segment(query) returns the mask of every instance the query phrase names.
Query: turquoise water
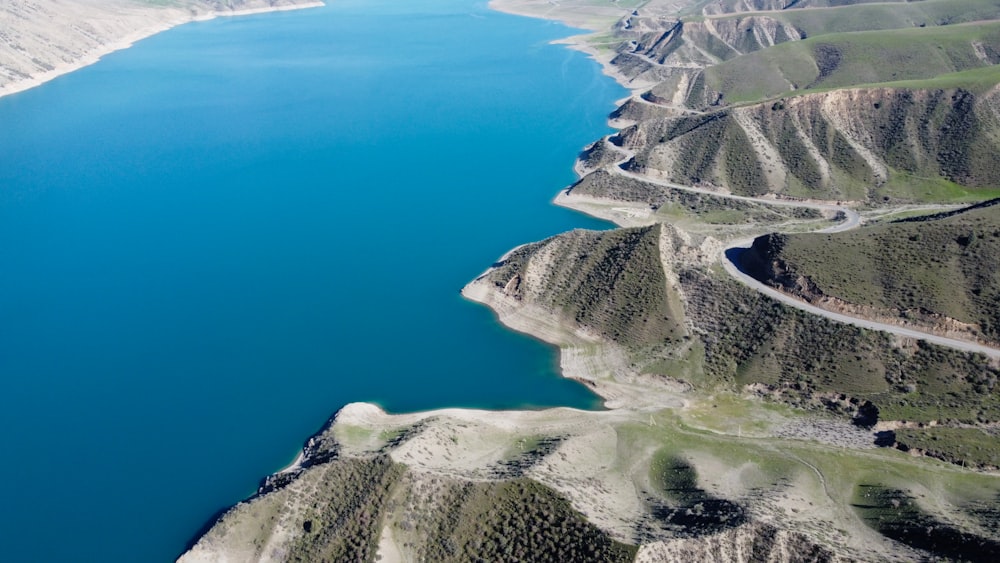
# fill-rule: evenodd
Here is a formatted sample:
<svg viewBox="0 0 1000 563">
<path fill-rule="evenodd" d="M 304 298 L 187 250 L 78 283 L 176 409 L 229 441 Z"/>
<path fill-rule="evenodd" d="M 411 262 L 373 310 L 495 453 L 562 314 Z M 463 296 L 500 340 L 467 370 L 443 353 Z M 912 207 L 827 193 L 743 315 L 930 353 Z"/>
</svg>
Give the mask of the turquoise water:
<svg viewBox="0 0 1000 563">
<path fill-rule="evenodd" d="M 498 14 L 470 1 L 336 0 L 323 9 L 214 20 L 176 28 L 34 90 L 0 99 L 0 452 L 0 480 L 5 486 L 0 522 L 4 561 L 159 561 L 173 559 L 213 513 L 253 493 L 260 478 L 290 462 L 305 439 L 347 401 L 375 401 L 393 412 L 457 406 L 505 408 L 563 405 L 596 409 L 597 399 L 579 384 L 559 378 L 553 349 L 499 327 L 489 310 L 461 299 L 459 289 L 510 247 L 576 227 L 605 228 L 603 224 L 548 204 L 555 191 L 573 180 L 571 161 L 584 144 L 607 132 L 605 117 L 623 91 L 584 56 L 547 42 L 571 33 L 559 25 Z"/>
</svg>

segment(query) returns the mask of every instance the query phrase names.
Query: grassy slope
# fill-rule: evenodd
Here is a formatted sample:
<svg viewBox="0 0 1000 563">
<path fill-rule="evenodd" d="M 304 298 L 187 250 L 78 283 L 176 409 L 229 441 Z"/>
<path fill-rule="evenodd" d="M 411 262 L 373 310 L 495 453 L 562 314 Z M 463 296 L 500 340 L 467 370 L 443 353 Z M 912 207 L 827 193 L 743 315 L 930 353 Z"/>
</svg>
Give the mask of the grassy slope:
<svg viewBox="0 0 1000 563">
<path fill-rule="evenodd" d="M 888 335 L 837 323 L 784 306 L 719 274 L 695 269 L 681 273 L 681 284 L 688 301 L 687 313 L 705 343 L 705 368 L 708 386 L 724 385 L 727 381 L 740 386 L 757 383 L 767 385 L 778 399 L 800 406 L 821 407 L 852 416 L 878 415 L 878 419 L 924 421 L 948 419 L 971 423 L 1000 420 L 1000 385 L 996 385 L 999 373 L 985 358 L 925 344 L 907 348 L 898 347 Z M 866 413 L 861 407 L 867 400 L 877 409 Z"/>
<path fill-rule="evenodd" d="M 932 221 L 892 223 L 837 234 L 803 234 L 787 236 L 776 258 L 785 262 L 790 272 L 808 277 L 822 294 L 836 297 L 845 301 L 892 311 L 925 311 L 979 326 L 983 334 L 994 341 L 1000 340 L 1000 273 L 996 266 L 1000 261 L 1000 206 L 995 205 Z"/>
<path fill-rule="evenodd" d="M 615 541 L 590 523 L 561 496 L 550 488 L 530 479 L 520 478 L 501 482 L 475 482 L 456 481 L 445 486 L 441 492 L 440 504 L 424 512 L 414 512 L 412 517 L 425 529 L 426 541 L 415 551 L 420 560 L 441 562 L 482 561 L 572 561 L 589 560 L 613 562 L 633 561 L 638 548 Z"/>
<path fill-rule="evenodd" d="M 980 59 L 971 43 L 975 41 L 988 45 L 1000 44 L 1000 23 L 988 23 L 895 30 L 829 34 L 800 41 L 788 42 L 727 61 L 706 70 L 706 79 L 711 88 L 723 92 L 727 103 L 751 102 L 802 89 L 835 88 L 895 81 L 926 79 L 950 73 L 984 67 L 991 64 Z"/>
<path fill-rule="evenodd" d="M 498 288 L 504 288 L 515 275 L 527 280 L 529 271 L 545 271 L 541 282 L 530 286 L 526 281 L 518 294 L 524 299 L 553 311 L 573 325 L 586 328 L 616 343 L 635 349 L 660 346 L 681 340 L 684 335 L 683 312 L 678 294 L 667 290 L 667 282 L 659 256 L 660 226 L 600 232 L 575 231 L 517 249 L 488 275 Z"/>
</svg>

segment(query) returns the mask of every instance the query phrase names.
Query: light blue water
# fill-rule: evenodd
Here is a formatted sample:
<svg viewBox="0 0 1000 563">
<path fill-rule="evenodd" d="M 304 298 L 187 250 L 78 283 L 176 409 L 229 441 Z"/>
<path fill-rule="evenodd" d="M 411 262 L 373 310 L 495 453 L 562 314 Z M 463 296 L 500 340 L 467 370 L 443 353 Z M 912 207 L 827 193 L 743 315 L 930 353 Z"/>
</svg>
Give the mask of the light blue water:
<svg viewBox="0 0 1000 563">
<path fill-rule="evenodd" d="M 253 493 L 259 479 L 289 462 L 305 439 L 347 401 L 375 401 L 393 412 L 457 406 L 505 408 L 559 405 L 594 408 L 597 399 L 577 383 L 559 378 L 552 349 L 499 327 L 487 309 L 460 299 L 459 289 L 510 247 L 573 228 L 604 225 L 548 204 L 555 191 L 573 180 L 570 164 L 582 145 L 607 132 L 605 117 L 622 91 L 582 55 L 547 43 L 571 32 L 559 25 L 498 14 L 467 0 L 336 0 L 323 9 L 217 20 L 182 26 L 34 90 L 0 100 L 0 481 L 4 486 L 0 523 L 4 561 L 155 561 L 172 559 L 212 513 Z"/>
</svg>

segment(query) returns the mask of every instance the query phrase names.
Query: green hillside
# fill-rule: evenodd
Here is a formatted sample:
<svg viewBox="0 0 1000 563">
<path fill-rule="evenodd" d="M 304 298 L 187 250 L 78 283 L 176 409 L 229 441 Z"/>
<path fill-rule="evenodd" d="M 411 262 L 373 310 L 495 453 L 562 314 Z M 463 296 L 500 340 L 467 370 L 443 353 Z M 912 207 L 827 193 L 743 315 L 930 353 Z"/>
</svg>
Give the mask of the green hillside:
<svg viewBox="0 0 1000 563">
<path fill-rule="evenodd" d="M 868 306 L 892 315 L 932 324 L 947 323 L 941 316 L 969 325 L 984 338 L 1000 343 L 1000 231 L 1000 199 L 960 213 L 930 220 L 889 223 L 836 234 L 800 234 L 763 237 L 755 241 L 750 258 L 758 261 L 760 278 L 812 298 L 828 296 L 850 303 Z"/>
<path fill-rule="evenodd" d="M 1000 45 L 1000 22 L 909 29 L 828 34 L 799 41 L 788 42 L 732 59 L 706 69 L 706 82 L 709 87 L 722 93 L 724 101 L 729 104 L 762 100 L 797 90 L 824 89 L 933 78 L 941 75 L 989 66 L 1000 62 L 1000 53 L 991 46 Z"/>
</svg>

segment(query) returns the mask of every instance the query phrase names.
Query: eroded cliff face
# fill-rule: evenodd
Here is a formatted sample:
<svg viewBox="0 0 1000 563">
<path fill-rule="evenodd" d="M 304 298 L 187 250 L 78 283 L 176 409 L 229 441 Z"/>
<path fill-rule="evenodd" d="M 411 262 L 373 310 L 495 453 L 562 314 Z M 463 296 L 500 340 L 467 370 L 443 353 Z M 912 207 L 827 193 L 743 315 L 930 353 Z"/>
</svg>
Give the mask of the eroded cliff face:
<svg viewBox="0 0 1000 563">
<path fill-rule="evenodd" d="M 248 10 L 268 10 L 321 4 L 314 0 L 176 0 L 161 2 L 142 0 L 70 0 L 66 1 L 44 0 L 9 0 L 0 5 L 0 95 L 17 91 L 93 62 L 109 52 L 126 47 L 133 42 L 181 23 L 218 14 L 230 14 Z"/>
<path fill-rule="evenodd" d="M 799 40 L 805 34 L 789 23 L 764 15 L 753 15 L 715 20 L 685 21 L 675 18 L 633 15 L 622 20 L 614 27 L 614 35 L 622 42 L 610 64 L 631 80 L 650 83 L 651 89 L 646 97 L 652 101 L 672 106 L 699 109 L 715 106 L 721 102 L 720 92 L 705 87 L 704 69 L 712 65 L 787 41 Z"/>
<path fill-rule="evenodd" d="M 929 183 L 945 181 L 973 188 L 994 186 L 1000 183 L 1000 167 L 993 155 L 1000 153 L 1000 142 L 993 133 L 1000 124 L 997 101 L 1000 89 L 995 87 L 979 95 L 964 89 L 916 90 L 888 88 L 852 89 L 805 95 L 700 115 L 646 119 L 621 131 L 611 142 L 634 153 L 634 157 L 623 165 L 626 169 L 683 184 L 720 187 L 739 194 L 779 193 L 808 198 L 872 201 L 914 197 Z"/>
<path fill-rule="evenodd" d="M 615 28 L 616 35 L 626 41 L 620 48 L 621 59 L 614 60 L 613 64 L 618 64 L 630 57 L 641 57 L 656 65 L 682 67 L 705 66 L 788 41 L 800 39 L 804 33 L 788 23 L 765 15 L 749 15 L 740 17 L 694 21 L 656 17 L 632 16 L 621 21 Z"/>
</svg>

